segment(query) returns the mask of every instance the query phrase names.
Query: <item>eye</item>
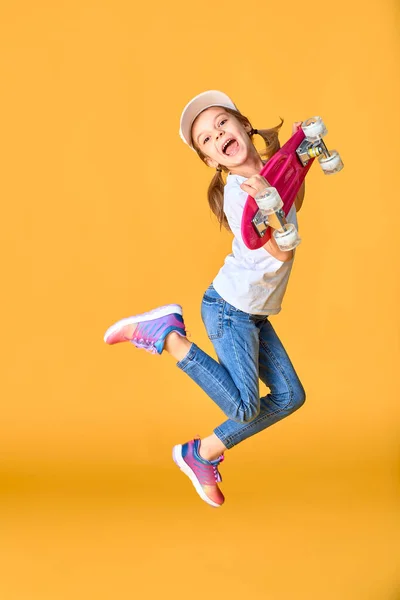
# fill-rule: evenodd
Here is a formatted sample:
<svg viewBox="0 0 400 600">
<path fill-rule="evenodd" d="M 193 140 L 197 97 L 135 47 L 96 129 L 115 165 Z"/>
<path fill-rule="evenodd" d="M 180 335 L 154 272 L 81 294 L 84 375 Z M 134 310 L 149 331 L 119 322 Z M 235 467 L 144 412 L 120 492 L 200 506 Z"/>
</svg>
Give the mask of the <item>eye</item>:
<svg viewBox="0 0 400 600">
<path fill-rule="evenodd" d="M 223 125 L 227 120 L 228 119 L 223 119 L 223 120 L 219 122 L 219 126 Z M 202 141 L 203 145 L 211 138 L 207 137 Z"/>
</svg>

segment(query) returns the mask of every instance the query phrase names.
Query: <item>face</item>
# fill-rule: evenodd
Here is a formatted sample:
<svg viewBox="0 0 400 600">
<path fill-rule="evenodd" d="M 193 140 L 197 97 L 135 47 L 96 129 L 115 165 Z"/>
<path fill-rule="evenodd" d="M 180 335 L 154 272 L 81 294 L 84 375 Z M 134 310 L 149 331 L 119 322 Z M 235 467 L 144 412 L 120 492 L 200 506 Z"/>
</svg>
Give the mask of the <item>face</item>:
<svg viewBox="0 0 400 600">
<path fill-rule="evenodd" d="M 206 161 L 209 166 L 215 168 L 219 165 L 225 166 L 232 172 L 237 172 L 246 165 L 250 166 L 260 161 L 258 154 L 248 135 L 251 128 L 249 124 L 244 125 L 233 115 L 224 111 L 224 107 L 210 107 L 199 114 L 192 126 L 192 138 L 194 146 L 202 152 L 207 157 Z"/>
</svg>

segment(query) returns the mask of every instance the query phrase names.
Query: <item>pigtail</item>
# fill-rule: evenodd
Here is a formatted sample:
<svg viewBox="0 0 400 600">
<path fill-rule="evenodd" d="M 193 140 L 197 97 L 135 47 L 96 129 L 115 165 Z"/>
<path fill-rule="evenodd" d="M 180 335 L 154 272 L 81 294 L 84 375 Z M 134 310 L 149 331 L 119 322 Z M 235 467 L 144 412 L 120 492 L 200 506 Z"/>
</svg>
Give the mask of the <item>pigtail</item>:
<svg viewBox="0 0 400 600">
<path fill-rule="evenodd" d="M 280 124 L 272 128 L 266 129 L 253 129 L 250 133 L 251 137 L 255 134 L 260 135 L 263 139 L 266 145 L 265 149 L 261 150 L 259 153 L 262 160 L 269 160 L 280 148 L 279 135 L 279 131 L 283 124 L 283 119 L 281 118 Z"/>
<path fill-rule="evenodd" d="M 222 175 L 222 167 L 218 167 L 210 183 L 208 190 L 208 202 L 211 210 L 217 218 L 220 225 L 220 231 L 223 225 L 228 231 L 231 231 L 225 214 L 223 210 L 224 196 L 224 186 L 225 184 Z"/>
</svg>

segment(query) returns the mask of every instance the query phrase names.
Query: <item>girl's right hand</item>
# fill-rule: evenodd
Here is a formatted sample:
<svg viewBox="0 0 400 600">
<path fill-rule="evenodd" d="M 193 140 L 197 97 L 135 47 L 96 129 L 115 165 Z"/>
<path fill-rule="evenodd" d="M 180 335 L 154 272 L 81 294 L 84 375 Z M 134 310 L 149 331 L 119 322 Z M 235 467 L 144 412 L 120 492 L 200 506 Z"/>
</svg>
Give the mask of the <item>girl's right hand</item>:
<svg viewBox="0 0 400 600">
<path fill-rule="evenodd" d="M 266 178 L 258 174 L 252 176 L 240 185 L 241 189 L 254 198 L 258 193 L 263 191 L 267 187 L 271 187 L 270 183 L 268 182 Z"/>
<path fill-rule="evenodd" d="M 301 128 L 302 122 L 303 121 L 298 121 L 300 122 L 295 122 L 292 126 L 292 135 L 293 135 Z"/>
</svg>

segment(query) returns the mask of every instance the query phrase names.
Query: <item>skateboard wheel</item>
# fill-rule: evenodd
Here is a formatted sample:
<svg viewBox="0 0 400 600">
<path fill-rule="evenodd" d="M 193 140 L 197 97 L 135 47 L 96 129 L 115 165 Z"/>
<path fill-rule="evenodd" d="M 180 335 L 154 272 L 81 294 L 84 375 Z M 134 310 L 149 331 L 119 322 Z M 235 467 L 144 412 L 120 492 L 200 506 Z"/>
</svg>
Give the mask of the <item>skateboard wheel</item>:
<svg viewBox="0 0 400 600">
<path fill-rule="evenodd" d="M 336 150 L 332 150 L 329 157 L 321 156 L 318 159 L 322 169 L 326 175 L 333 174 L 342 170 L 344 166 L 339 154 Z"/>
<path fill-rule="evenodd" d="M 285 224 L 285 229 L 279 230 L 275 230 L 273 233 L 276 242 L 280 250 L 284 251 L 288 251 L 293 249 L 299 245 L 301 241 L 301 239 L 294 224 Z"/>
<path fill-rule="evenodd" d="M 265 214 L 269 215 L 275 213 L 283 207 L 283 202 L 277 189 L 273 187 L 266 187 L 263 191 L 258 193 L 254 198 L 260 210 L 262 210 Z"/>
<path fill-rule="evenodd" d="M 303 122 L 301 126 L 307 140 L 313 142 L 321 139 L 327 134 L 327 130 L 325 125 L 322 120 L 319 116 L 315 116 L 310 118 Z"/>
</svg>

